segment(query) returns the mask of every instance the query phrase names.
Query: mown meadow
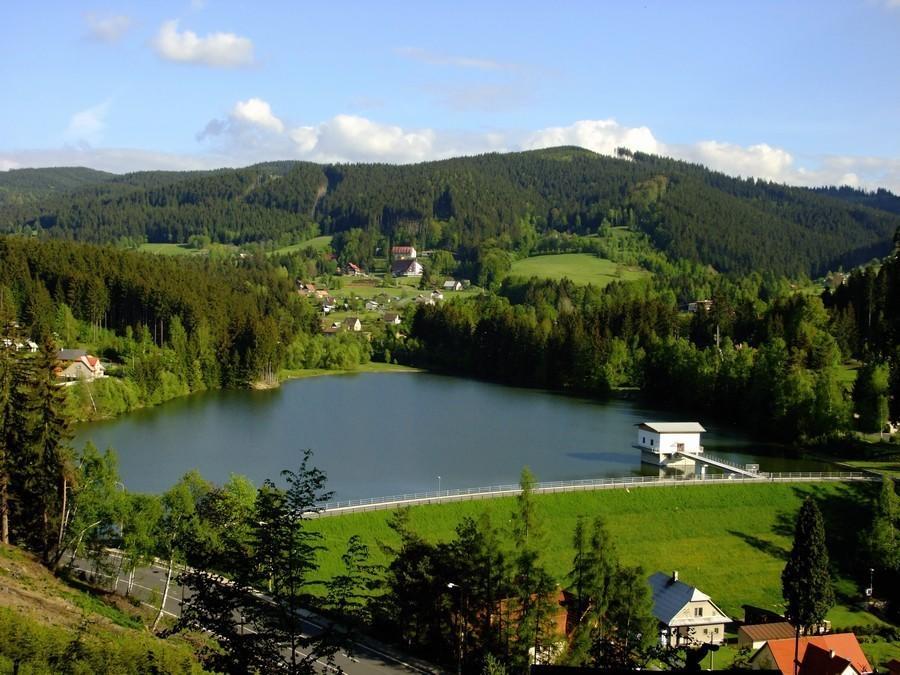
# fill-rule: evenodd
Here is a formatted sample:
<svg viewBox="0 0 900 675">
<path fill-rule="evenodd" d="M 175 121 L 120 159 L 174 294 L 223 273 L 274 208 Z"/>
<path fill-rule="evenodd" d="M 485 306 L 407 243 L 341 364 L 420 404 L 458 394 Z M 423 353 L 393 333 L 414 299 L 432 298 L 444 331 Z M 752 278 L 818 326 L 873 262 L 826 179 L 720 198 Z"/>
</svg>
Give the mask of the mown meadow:
<svg viewBox="0 0 900 675">
<path fill-rule="evenodd" d="M 868 501 L 872 488 L 869 484 L 776 484 L 686 486 L 666 488 L 639 488 L 538 495 L 543 522 L 546 562 L 562 585 L 573 557 L 572 534 L 578 518 L 602 515 L 616 541 L 623 564 L 641 565 L 647 573 L 678 570 L 681 579 L 706 591 L 721 608 L 735 618 L 743 617 L 743 603 L 778 610 L 782 601 L 780 575 L 792 541 L 794 516 L 807 495 L 817 500 L 825 516 L 834 568 L 837 574 L 840 604 L 832 610 L 832 619 L 843 626 L 878 621 L 867 613 L 855 611 L 849 606 L 860 597 L 869 570 L 852 568 L 858 530 L 869 520 Z M 387 527 L 392 511 L 384 510 L 317 519 L 311 526 L 325 535 L 330 551 L 323 552 L 321 573 L 330 578 L 340 567 L 340 542 L 358 533 L 369 547 L 374 563 L 388 562 L 378 543 L 397 544 L 397 536 Z M 416 506 L 409 509 L 412 528 L 430 541 L 450 540 L 460 519 L 486 513 L 501 532 L 508 528 L 515 498 Z"/>
</svg>

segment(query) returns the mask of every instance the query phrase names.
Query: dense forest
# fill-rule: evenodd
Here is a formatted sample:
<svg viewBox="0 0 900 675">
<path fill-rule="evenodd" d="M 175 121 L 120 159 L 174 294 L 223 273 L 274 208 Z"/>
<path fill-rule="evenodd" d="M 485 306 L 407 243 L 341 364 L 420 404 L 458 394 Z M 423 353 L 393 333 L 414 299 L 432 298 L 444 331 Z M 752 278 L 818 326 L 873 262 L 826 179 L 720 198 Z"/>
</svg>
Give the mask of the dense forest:
<svg viewBox="0 0 900 675">
<path fill-rule="evenodd" d="M 79 170 L 31 170 L 1 175 L 0 230 L 8 232 L 44 232 L 51 236 L 98 243 L 185 242 L 193 236 L 207 237 L 211 242 L 289 244 L 306 239 L 316 224 L 326 234 L 354 232 L 365 241 L 371 256 L 380 240 L 411 243 L 418 247 L 447 249 L 469 262 L 493 248 L 527 254 L 540 236 L 552 232 L 586 235 L 623 225 L 648 234 L 656 246 L 673 257 L 698 261 L 726 272 L 770 271 L 788 275 L 817 275 L 841 265 L 851 266 L 887 253 L 891 236 L 900 223 L 896 197 L 883 191 L 871 194 L 847 189 L 818 191 L 726 176 L 689 163 L 622 150 L 616 159 L 573 147 L 505 154 L 491 154 L 410 165 L 365 164 L 321 165 L 304 162 L 274 162 L 241 169 L 206 172 L 145 172 L 116 177 L 70 174 Z"/>
<path fill-rule="evenodd" d="M 408 342 L 394 346 L 391 353 L 418 365 L 520 385 L 545 387 L 605 395 L 616 388 L 634 386 L 652 403 L 709 414 L 742 426 L 762 437 L 809 441 L 836 438 L 854 428 L 878 433 L 889 419 L 900 418 L 900 260 L 895 254 L 879 266 L 862 269 L 850 276 L 848 282 L 820 297 L 797 292 L 783 279 L 755 274 L 733 279 L 690 264 L 661 266 L 652 282 L 614 283 L 603 289 L 562 281 L 505 279 L 498 293 L 417 310 Z M 681 302 L 693 292 L 711 299 L 709 311 L 683 312 Z M 851 389 L 844 364 L 852 358 L 863 362 Z"/>
<path fill-rule="evenodd" d="M 58 348 L 86 346 L 108 363 L 113 376 L 70 388 L 70 401 L 77 417 L 110 416 L 196 391 L 254 384 L 274 385 L 282 368 L 350 368 L 368 360 L 372 349 L 363 340 L 347 334 L 328 341 L 321 336 L 317 308 L 296 293 L 294 282 L 283 265 L 291 265 L 292 256 L 271 260 L 262 256 L 214 260 L 203 257 L 176 257 L 153 256 L 115 247 L 11 236 L 0 238 L 0 321 L 4 338 L 52 343 Z"/>
</svg>

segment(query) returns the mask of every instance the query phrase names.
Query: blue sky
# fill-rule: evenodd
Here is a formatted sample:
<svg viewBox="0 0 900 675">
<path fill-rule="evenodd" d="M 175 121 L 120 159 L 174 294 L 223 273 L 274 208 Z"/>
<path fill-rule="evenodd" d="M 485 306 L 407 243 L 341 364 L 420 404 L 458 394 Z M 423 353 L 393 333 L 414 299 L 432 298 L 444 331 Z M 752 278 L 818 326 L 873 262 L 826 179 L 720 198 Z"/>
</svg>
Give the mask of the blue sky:
<svg viewBox="0 0 900 675">
<path fill-rule="evenodd" d="M 841 2 L 449 2 L 240 2 L 185 0 L 174 2 L 10 2 L 0 9 L 0 169 L 77 163 L 115 171 L 243 165 L 266 159 L 301 158 L 322 161 L 418 161 L 458 154 L 572 143 L 606 153 L 619 145 L 698 161 L 733 174 L 758 176 L 802 184 L 839 183 L 900 188 L 900 0 L 845 0 Z"/>
</svg>

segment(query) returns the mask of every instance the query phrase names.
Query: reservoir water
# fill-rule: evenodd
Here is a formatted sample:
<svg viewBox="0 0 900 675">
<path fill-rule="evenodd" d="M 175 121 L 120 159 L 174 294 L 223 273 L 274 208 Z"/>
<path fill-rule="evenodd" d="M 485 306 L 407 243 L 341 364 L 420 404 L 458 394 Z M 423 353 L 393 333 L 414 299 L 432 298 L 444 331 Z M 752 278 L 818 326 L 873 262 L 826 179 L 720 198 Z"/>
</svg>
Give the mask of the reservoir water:
<svg viewBox="0 0 900 675">
<path fill-rule="evenodd" d="M 636 434 L 634 425 L 643 421 L 682 420 L 686 417 L 642 408 L 627 400 L 602 401 L 424 373 L 373 373 L 287 381 L 280 389 L 265 391 L 242 390 L 209 392 L 175 400 L 109 421 L 81 425 L 76 432 L 76 448 L 91 439 L 99 448 L 114 447 L 119 455 L 121 476 L 131 491 L 162 492 L 187 471 L 196 467 L 205 478 L 221 483 L 232 473 L 245 474 L 258 485 L 266 478 L 277 479 L 282 468 L 296 469 L 302 448 L 314 450 L 314 464 L 326 472 L 336 500 L 436 490 L 515 483 L 524 464 L 542 481 L 659 473 L 657 469 L 640 463 L 640 452 L 632 447 Z M 733 431 L 700 421 L 709 431 L 702 439 L 707 451 L 742 463 L 757 462 L 763 471 L 796 471 L 823 470 L 822 463 L 798 459 L 751 442 Z"/>
</svg>

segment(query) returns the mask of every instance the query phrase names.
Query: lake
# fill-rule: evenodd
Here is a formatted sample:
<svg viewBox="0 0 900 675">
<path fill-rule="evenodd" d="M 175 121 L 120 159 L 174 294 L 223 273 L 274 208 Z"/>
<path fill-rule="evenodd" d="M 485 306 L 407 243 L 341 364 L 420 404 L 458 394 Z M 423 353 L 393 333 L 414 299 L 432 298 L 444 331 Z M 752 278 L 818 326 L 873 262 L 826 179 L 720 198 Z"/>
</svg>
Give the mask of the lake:
<svg viewBox="0 0 900 675">
<path fill-rule="evenodd" d="M 162 492 L 193 467 L 213 482 L 224 482 L 232 472 L 246 475 L 258 485 L 266 478 L 276 479 L 283 468 L 297 468 L 302 448 L 314 450 L 314 464 L 326 472 L 336 500 L 444 489 L 515 483 L 525 464 L 543 481 L 659 473 L 657 469 L 640 463 L 640 452 L 632 447 L 636 434 L 634 425 L 643 421 L 686 420 L 683 416 L 642 408 L 627 400 L 599 401 L 538 390 L 516 388 L 459 378 L 421 373 L 368 373 L 286 381 L 279 389 L 264 391 L 240 390 L 207 392 L 175 400 L 110 421 L 81 425 L 76 431 L 76 448 L 91 439 L 101 450 L 112 446 L 119 454 L 121 477 L 131 491 Z M 797 459 L 752 443 L 738 433 L 701 421 L 709 431 L 702 439 L 708 452 L 738 461 L 759 463 L 763 471 L 822 470 L 822 463 Z"/>
</svg>

